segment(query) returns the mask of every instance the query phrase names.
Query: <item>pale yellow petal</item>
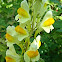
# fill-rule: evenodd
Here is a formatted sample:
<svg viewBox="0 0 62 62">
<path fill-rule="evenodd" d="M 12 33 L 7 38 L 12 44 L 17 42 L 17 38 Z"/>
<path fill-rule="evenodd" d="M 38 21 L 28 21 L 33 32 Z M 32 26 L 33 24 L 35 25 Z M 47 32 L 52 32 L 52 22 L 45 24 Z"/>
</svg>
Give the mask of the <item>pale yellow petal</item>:
<svg viewBox="0 0 62 62">
<path fill-rule="evenodd" d="M 29 13 L 29 8 L 28 4 L 26 0 L 25 0 L 21 2 L 21 8 L 22 8 Z"/>
<path fill-rule="evenodd" d="M 30 62 L 30 58 L 25 51 L 24 56 L 24 58 L 25 62 Z"/>
<path fill-rule="evenodd" d="M 37 43 L 35 39 L 34 40 L 31 44 L 30 46 L 30 50 L 35 51 L 37 50 Z"/>
<path fill-rule="evenodd" d="M 15 27 L 13 26 L 8 26 L 7 29 L 7 33 L 12 36 L 14 36 L 16 34 Z"/>
<path fill-rule="evenodd" d="M 47 27 L 41 27 L 48 33 L 50 33 L 50 27 L 49 26 Z"/>
</svg>

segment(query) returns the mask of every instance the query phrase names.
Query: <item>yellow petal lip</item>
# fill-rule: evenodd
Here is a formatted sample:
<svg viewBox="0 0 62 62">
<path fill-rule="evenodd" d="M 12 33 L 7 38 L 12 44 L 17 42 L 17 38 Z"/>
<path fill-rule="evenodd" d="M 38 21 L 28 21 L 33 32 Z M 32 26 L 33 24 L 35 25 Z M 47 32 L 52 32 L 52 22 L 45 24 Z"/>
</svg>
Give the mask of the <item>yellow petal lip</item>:
<svg viewBox="0 0 62 62">
<path fill-rule="evenodd" d="M 11 42 L 15 41 L 14 40 L 14 38 L 10 35 L 7 33 L 6 35 L 6 39 Z"/>
<path fill-rule="evenodd" d="M 18 25 L 18 26 L 15 27 L 15 31 L 21 34 L 22 34 L 26 35 L 26 31 Z"/>
<path fill-rule="evenodd" d="M 53 18 L 50 18 L 46 20 L 43 24 L 43 26 L 49 26 L 53 24 L 55 23 L 53 22 L 55 22 Z"/>
<path fill-rule="evenodd" d="M 29 13 L 28 15 L 27 11 L 23 10 L 25 9 L 19 8 L 17 11 L 18 14 L 24 17 L 29 18 Z"/>
<path fill-rule="evenodd" d="M 5 56 L 7 57 L 5 57 L 6 61 L 7 62 L 16 62 L 13 58 Z"/>
<path fill-rule="evenodd" d="M 41 41 L 39 41 L 38 44 L 39 48 L 41 45 Z"/>
<path fill-rule="evenodd" d="M 27 55 L 31 58 L 35 57 L 39 54 L 38 51 L 38 50 L 34 51 L 27 51 Z"/>
</svg>

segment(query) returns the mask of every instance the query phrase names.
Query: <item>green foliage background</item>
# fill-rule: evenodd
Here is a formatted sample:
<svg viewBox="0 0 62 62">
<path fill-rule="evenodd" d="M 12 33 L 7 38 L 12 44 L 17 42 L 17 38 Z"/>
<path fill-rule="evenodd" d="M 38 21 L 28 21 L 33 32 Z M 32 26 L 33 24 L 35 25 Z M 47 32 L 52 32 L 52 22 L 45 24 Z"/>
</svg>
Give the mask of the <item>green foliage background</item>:
<svg viewBox="0 0 62 62">
<path fill-rule="evenodd" d="M 45 32 L 44 31 L 40 33 L 41 37 L 42 46 L 40 47 L 39 51 L 42 59 L 44 59 L 44 61 L 40 61 L 38 62 L 44 62 L 45 61 L 46 62 L 62 62 L 62 15 L 61 17 L 62 13 L 62 0 L 49 0 L 50 4 L 48 6 L 48 10 L 52 10 L 53 12 L 53 17 L 55 20 L 54 27 L 56 28 L 49 34 L 48 34 Z M 22 0 L 0 0 L 0 62 L 5 62 L 5 58 L 6 50 L 9 48 L 6 46 L 5 37 L 6 29 L 8 25 L 14 25 L 15 26 L 19 24 L 15 21 L 15 17 L 17 13 L 17 10 L 20 6 L 20 4 Z M 16 45 L 14 45 L 15 47 L 16 52 L 19 54 L 21 54 L 21 49 Z M 33 41 L 34 38 L 33 37 L 29 40 Z"/>
</svg>

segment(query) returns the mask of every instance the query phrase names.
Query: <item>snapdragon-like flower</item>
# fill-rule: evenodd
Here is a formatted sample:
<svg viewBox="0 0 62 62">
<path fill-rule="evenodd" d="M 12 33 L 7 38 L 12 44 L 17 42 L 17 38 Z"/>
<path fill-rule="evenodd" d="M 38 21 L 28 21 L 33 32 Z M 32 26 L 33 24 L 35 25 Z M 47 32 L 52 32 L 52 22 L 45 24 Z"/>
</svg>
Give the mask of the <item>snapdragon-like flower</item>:
<svg viewBox="0 0 62 62">
<path fill-rule="evenodd" d="M 21 7 L 17 10 L 18 15 L 15 17 L 15 20 L 18 20 L 18 22 L 25 23 L 26 21 L 30 20 L 30 15 L 29 15 L 29 7 L 28 4 L 26 0 L 23 1 L 21 2 Z M 19 19 L 19 20 L 18 19 Z"/>
<path fill-rule="evenodd" d="M 21 27 L 19 25 L 15 27 L 16 34 L 16 38 L 17 37 L 19 41 L 21 41 L 25 38 L 29 36 L 29 34 L 26 29 Z"/>
<path fill-rule="evenodd" d="M 55 21 L 54 20 L 52 16 L 52 12 L 50 11 L 48 11 L 44 17 L 41 23 L 40 27 L 46 31 L 48 33 L 49 33 L 51 29 L 51 32 L 54 28 L 52 24 L 54 24 Z"/>
<path fill-rule="evenodd" d="M 5 37 L 6 37 L 7 46 L 10 47 L 11 45 L 17 43 L 15 44 L 19 43 L 19 40 L 15 37 L 16 33 L 15 28 L 14 26 L 8 26 L 6 30 L 7 30 L 6 33 Z"/>
<path fill-rule="evenodd" d="M 11 46 L 6 52 L 6 58 L 5 56 L 6 62 L 20 62 L 21 60 L 21 56 L 18 55 L 15 50 L 13 45 L 11 45 Z"/>
<path fill-rule="evenodd" d="M 34 52 L 37 48 L 38 50 L 41 45 L 40 36 L 39 34 L 36 38 L 37 39 L 33 39 L 35 40 L 31 43 L 30 50 L 34 50 Z"/>
<path fill-rule="evenodd" d="M 9 44 L 15 44 L 16 43 L 17 44 L 21 41 L 26 37 L 28 37 L 29 34 L 28 34 L 27 30 L 23 28 L 18 25 L 19 26 L 13 27 L 15 26 L 9 26 L 7 27 L 7 31 L 6 36 L 7 46 L 9 46 Z"/>
<path fill-rule="evenodd" d="M 34 16 L 40 17 L 41 18 L 47 9 L 47 0 L 36 0 L 33 7 L 34 11 Z"/>
<path fill-rule="evenodd" d="M 47 8 L 47 3 L 48 5 L 47 0 L 32 0 L 28 1 L 28 2 L 27 4 L 27 1 L 25 0 L 24 0 L 21 2 L 21 6 L 20 9 L 19 7 L 17 11 L 18 15 L 16 15 L 15 20 L 18 20 L 19 23 L 20 24 L 15 27 L 13 26 L 9 26 L 7 27 L 6 38 L 7 45 L 9 48 L 6 52 L 6 58 L 5 56 L 6 62 L 21 62 L 22 61 L 23 62 L 25 60 L 25 62 L 32 62 L 30 61 L 34 62 L 39 60 L 40 56 L 39 51 L 38 50 L 41 45 L 40 36 L 39 34 L 37 37 L 37 34 L 43 30 L 44 30 L 48 33 L 49 33 L 51 29 L 51 32 L 54 28 L 52 24 L 54 24 L 55 21 L 54 20 L 52 16 L 52 12 L 50 11 L 47 12 L 42 21 L 40 21 L 45 12 L 46 12 Z M 13 44 L 17 44 L 22 50 L 22 51 L 21 56 L 17 54 L 14 48 Z M 33 34 L 33 32 L 35 32 L 34 36 L 35 38 L 31 44 L 30 43 L 30 39 Z M 24 60 L 23 59 L 23 55 L 22 54 L 24 54 Z M 30 15 L 29 12 L 29 10 L 30 11 Z M 30 6 L 30 10 L 29 9 Z M 29 5 L 28 4 L 29 3 Z"/>
<path fill-rule="evenodd" d="M 25 62 L 30 62 L 30 60 L 33 62 L 38 61 L 40 57 L 40 55 L 37 49 L 39 49 L 39 48 L 41 45 L 40 39 L 40 35 L 36 37 L 36 41 L 34 38 L 34 40 L 31 44 L 29 50 L 26 51 L 24 55 L 24 58 Z"/>
</svg>

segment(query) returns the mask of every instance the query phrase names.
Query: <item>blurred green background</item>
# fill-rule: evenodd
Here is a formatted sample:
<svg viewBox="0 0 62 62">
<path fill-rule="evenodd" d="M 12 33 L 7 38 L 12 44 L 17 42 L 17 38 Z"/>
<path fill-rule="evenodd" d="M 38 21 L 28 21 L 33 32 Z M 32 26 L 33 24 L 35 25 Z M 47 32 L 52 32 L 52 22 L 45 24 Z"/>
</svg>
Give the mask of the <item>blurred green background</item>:
<svg viewBox="0 0 62 62">
<path fill-rule="evenodd" d="M 40 36 L 41 34 L 41 39 L 42 45 L 39 50 L 42 60 L 43 58 L 45 62 L 62 62 L 62 0 L 49 0 L 50 4 L 48 4 L 48 10 L 52 10 L 53 12 L 53 17 L 55 20 L 54 27 L 55 29 L 49 34 L 47 34 L 46 32 L 42 31 L 44 32 L 41 32 Z M 6 46 L 5 37 L 6 30 L 7 26 L 12 25 L 10 26 L 14 25 L 15 26 L 19 24 L 17 23 L 19 22 L 15 21 L 15 17 L 17 14 L 17 10 L 20 6 L 20 4 L 22 0 L 0 0 L 0 62 L 5 62 L 5 57 L 6 51 L 8 47 Z M 18 54 L 22 53 L 20 52 L 20 48 L 16 45 L 15 44 L 15 48 Z M 33 41 L 34 38 L 33 37 L 29 40 Z M 43 61 L 38 61 L 41 62 Z"/>
</svg>

